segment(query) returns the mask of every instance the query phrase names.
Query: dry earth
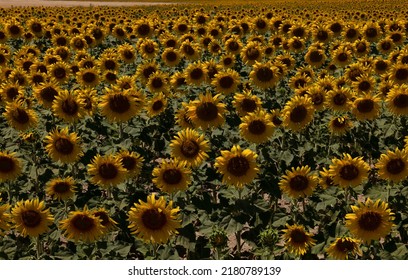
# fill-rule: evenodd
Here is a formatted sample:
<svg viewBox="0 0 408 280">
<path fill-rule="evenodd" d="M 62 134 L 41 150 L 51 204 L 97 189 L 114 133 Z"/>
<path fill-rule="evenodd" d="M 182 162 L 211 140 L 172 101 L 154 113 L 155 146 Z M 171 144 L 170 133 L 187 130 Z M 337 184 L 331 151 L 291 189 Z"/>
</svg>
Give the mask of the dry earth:
<svg viewBox="0 0 408 280">
<path fill-rule="evenodd" d="M 84 6 L 125 6 L 146 5 L 167 4 L 169 3 L 162 3 L 140 2 L 100 2 L 90 1 L 92 2 L 84 1 L 60 1 L 38 0 L 0 0 L 0 7 L 5 8 L 24 6 L 57 6 L 61 7 Z"/>
</svg>

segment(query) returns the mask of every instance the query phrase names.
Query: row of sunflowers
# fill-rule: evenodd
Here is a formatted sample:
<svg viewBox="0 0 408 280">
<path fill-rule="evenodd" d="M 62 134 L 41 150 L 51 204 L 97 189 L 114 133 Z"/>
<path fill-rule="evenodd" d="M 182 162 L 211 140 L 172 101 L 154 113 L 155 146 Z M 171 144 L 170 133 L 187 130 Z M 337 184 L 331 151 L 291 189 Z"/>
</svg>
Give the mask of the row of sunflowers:
<svg viewBox="0 0 408 280">
<path fill-rule="evenodd" d="M 0 259 L 377 259 L 407 259 L 408 208 L 407 204 L 408 150 L 407 126 L 408 104 L 408 29 L 407 12 L 391 1 L 384 3 L 390 10 L 376 3 L 330 2 L 317 11 L 310 4 L 293 2 L 269 5 L 191 5 L 114 8 L 110 7 L 68 8 L 21 7 L 0 10 Z"/>
</svg>

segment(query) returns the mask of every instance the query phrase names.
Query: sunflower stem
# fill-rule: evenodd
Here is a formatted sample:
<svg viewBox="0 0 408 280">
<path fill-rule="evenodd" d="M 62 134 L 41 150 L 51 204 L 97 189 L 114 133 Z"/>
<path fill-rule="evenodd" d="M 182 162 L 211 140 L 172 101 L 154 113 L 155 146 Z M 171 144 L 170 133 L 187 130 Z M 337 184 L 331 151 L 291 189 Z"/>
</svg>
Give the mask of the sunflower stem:
<svg viewBox="0 0 408 280">
<path fill-rule="evenodd" d="M 153 259 L 156 260 L 158 259 L 158 251 L 159 245 L 155 243 L 152 243 L 152 251 Z"/>
<path fill-rule="evenodd" d="M 121 122 L 118 123 L 119 131 L 119 140 L 121 141 L 123 138 L 123 123 Z"/>
<path fill-rule="evenodd" d="M 240 230 L 235 233 L 235 234 L 237 245 L 237 255 L 240 260 L 241 257 L 241 244 L 242 246 L 241 241 L 241 230 Z"/>
<path fill-rule="evenodd" d="M 39 236 L 37 236 L 36 239 L 36 246 L 37 260 L 39 260 L 43 252 L 43 245 L 41 241 Z"/>
</svg>

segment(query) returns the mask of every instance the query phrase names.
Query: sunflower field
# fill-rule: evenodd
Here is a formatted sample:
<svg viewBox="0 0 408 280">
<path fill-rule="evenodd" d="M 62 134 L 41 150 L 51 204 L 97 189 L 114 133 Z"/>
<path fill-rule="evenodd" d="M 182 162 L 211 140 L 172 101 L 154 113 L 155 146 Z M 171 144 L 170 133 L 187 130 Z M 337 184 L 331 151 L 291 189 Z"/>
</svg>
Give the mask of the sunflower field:
<svg viewBox="0 0 408 280">
<path fill-rule="evenodd" d="M 299 1 L 291 0 L 249 4 L 245 1 L 218 3 L 122 7 L 16 7 L 0 11 L 0 259 L 281 259 L 408 259 L 408 8 L 395 0 L 375 1 Z"/>
</svg>

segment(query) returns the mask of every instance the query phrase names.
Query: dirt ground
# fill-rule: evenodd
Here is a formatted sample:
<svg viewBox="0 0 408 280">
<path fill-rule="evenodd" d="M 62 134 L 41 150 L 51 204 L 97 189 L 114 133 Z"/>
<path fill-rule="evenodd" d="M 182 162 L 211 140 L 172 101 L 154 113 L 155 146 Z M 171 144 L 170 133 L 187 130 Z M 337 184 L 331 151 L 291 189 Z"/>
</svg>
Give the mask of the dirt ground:
<svg viewBox="0 0 408 280">
<path fill-rule="evenodd" d="M 168 3 L 161 3 L 139 2 L 98 2 L 90 1 L 92 2 L 84 1 L 60 1 L 38 0 L 0 0 L 0 7 L 5 8 L 24 6 L 57 6 L 61 7 L 82 6 L 124 6 L 145 5 L 166 4 Z"/>
</svg>

